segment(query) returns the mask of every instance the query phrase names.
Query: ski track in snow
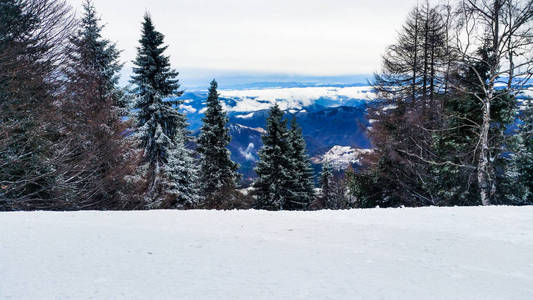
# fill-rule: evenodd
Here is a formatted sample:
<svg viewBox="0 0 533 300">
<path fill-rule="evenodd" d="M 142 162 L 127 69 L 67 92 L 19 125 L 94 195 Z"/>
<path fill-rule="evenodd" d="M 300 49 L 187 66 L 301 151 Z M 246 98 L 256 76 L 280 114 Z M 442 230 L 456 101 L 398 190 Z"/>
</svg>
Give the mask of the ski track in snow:
<svg viewBox="0 0 533 300">
<path fill-rule="evenodd" d="M 533 299 L 533 207 L 503 207 L 373 209 L 365 210 L 303 212 L 233 211 L 186 211 L 84 212 L 26 212 L 0 213 L 0 299 L 303 299 Z"/>
</svg>

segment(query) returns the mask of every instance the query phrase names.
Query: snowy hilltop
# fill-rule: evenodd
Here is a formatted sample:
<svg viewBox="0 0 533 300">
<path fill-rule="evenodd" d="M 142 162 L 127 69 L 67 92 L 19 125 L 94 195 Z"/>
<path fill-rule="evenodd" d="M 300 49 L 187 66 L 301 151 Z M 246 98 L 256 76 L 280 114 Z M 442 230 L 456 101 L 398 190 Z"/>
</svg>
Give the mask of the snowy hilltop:
<svg viewBox="0 0 533 300">
<path fill-rule="evenodd" d="M 338 171 L 345 170 L 349 166 L 360 163 L 360 155 L 371 153 L 373 149 L 361 149 L 353 148 L 349 146 L 339 146 L 334 146 L 322 156 L 313 158 L 314 163 L 321 164 L 328 162 L 332 168 Z"/>
</svg>

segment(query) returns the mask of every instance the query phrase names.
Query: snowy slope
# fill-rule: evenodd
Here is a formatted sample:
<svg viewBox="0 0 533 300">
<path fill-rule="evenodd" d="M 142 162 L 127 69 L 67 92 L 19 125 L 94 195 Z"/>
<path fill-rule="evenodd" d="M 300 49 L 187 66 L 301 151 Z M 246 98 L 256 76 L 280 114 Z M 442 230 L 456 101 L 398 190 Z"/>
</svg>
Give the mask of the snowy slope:
<svg viewBox="0 0 533 300">
<path fill-rule="evenodd" d="M 355 148 L 348 146 L 343 146 L 335 145 L 329 150 L 324 154 L 320 156 L 312 158 L 313 163 L 329 163 L 333 169 L 338 171 L 345 170 L 347 167 L 360 162 L 360 155 L 371 153 L 373 149 L 363 149 Z"/>
<path fill-rule="evenodd" d="M 314 212 L 214 211 L 72 212 L 21 212 L 0 214 L 0 298 L 7 299 L 332 299 L 533 299 L 533 207 L 477 207 L 463 208 L 382 209 Z"/>
</svg>

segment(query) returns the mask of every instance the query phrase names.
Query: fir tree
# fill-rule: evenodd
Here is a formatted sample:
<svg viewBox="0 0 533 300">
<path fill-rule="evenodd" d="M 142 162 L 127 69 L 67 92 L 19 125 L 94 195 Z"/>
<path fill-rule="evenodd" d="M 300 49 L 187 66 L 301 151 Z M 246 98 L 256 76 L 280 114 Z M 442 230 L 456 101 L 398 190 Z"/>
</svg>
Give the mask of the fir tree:
<svg viewBox="0 0 533 300">
<path fill-rule="evenodd" d="M 131 81 L 135 86 L 134 92 L 139 96 L 135 106 L 138 110 L 137 117 L 139 129 L 138 134 L 142 146 L 144 150 L 144 156 L 146 175 L 149 179 L 149 184 L 147 194 L 148 198 L 148 207 L 156 207 L 155 203 L 171 203 L 175 201 L 168 201 L 169 195 L 177 195 L 184 190 L 195 191 L 196 182 L 192 180 L 194 176 L 186 176 L 182 174 L 177 160 L 182 160 L 188 163 L 193 161 L 189 152 L 184 149 L 186 142 L 187 126 L 186 117 L 173 108 L 173 103 L 178 105 L 179 101 L 164 98 L 181 96 L 183 92 L 178 90 L 180 86 L 177 79 L 178 73 L 171 68 L 168 56 L 163 54 L 167 47 L 163 45 L 164 35 L 156 31 L 149 15 L 145 15 L 139 47 L 133 70 L 134 74 Z M 192 199 L 197 196 L 192 195 L 182 195 L 183 199 Z M 195 169 L 191 164 L 185 167 L 193 173 Z M 169 161 L 176 169 L 169 166 Z M 179 181 L 177 177 L 182 177 Z"/>
<path fill-rule="evenodd" d="M 135 146 L 132 140 L 124 138 L 123 134 L 131 124 L 120 119 L 125 110 L 119 106 L 123 104 L 123 94 L 118 85 L 118 74 L 122 68 L 119 62 L 119 52 L 113 44 L 101 36 L 102 27 L 99 22 L 93 3 L 88 0 L 83 3 L 84 13 L 79 25 L 79 29 L 70 39 L 68 62 L 64 68 L 67 78 L 65 85 L 65 96 L 61 108 L 64 133 L 71 155 L 68 162 L 60 167 L 60 179 L 68 181 L 67 189 L 62 192 L 63 196 L 69 199 L 69 206 L 73 209 L 87 208 L 94 209 L 107 209 L 128 207 L 134 197 L 130 192 L 136 189 L 126 185 L 126 177 L 132 174 L 137 162 Z"/>
<path fill-rule="evenodd" d="M 526 201 L 529 204 L 533 204 L 533 104 L 531 99 L 529 99 L 527 108 L 524 113 L 523 118 L 523 123 L 520 129 L 520 135 L 522 143 L 521 151 L 518 154 L 519 175 L 519 182 L 527 188 Z"/>
<path fill-rule="evenodd" d="M 84 11 L 77 34 L 71 37 L 68 56 L 72 62 L 66 72 L 71 82 L 80 81 L 82 84 L 91 81 L 96 82 L 85 88 L 93 90 L 92 93 L 96 97 L 95 101 L 103 101 L 106 97 L 111 97 L 114 105 L 123 105 L 123 94 L 118 87 L 119 73 L 122 69 L 122 65 L 119 61 L 121 52 L 116 49 L 116 45 L 108 40 L 102 37 L 102 30 L 104 26 L 99 24 L 101 20 L 97 15 L 93 2 L 90 0 L 85 0 L 83 4 Z"/>
<path fill-rule="evenodd" d="M 510 160 L 504 174 L 503 187 L 499 187 L 505 191 L 503 197 L 508 200 L 505 204 L 513 204 L 518 205 L 533 204 L 533 104 L 530 98 L 527 102 L 526 107 L 521 113 L 520 117 L 521 123 L 514 138 L 515 143 L 511 143 L 513 152 L 509 154 Z"/>
<path fill-rule="evenodd" d="M 276 104 L 271 108 L 267 119 L 266 134 L 262 136 L 263 146 L 259 152 L 259 160 L 255 169 L 258 177 L 254 184 L 255 192 L 257 198 L 256 208 L 272 210 L 283 210 L 287 202 L 298 197 L 294 188 L 294 171 L 290 169 L 292 162 L 291 154 L 292 148 L 289 142 L 288 137 L 287 122 L 283 119 L 284 114 Z"/>
<path fill-rule="evenodd" d="M 327 208 L 331 208 L 333 200 L 333 174 L 331 166 L 327 161 L 322 164 L 322 170 L 320 175 L 321 201 L 322 207 Z"/>
<path fill-rule="evenodd" d="M 293 181 L 295 185 L 293 188 L 296 197 L 288 201 L 285 206 L 286 209 L 307 209 L 312 202 L 314 197 L 314 171 L 311 166 L 310 160 L 306 150 L 306 144 L 302 134 L 302 130 L 298 125 L 295 117 L 293 117 L 290 124 L 290 128 L 288 136 L 288 140 L 292 150 L 289 154 L 291 158 L 291 165 L 289 168 L 293 173 Z"/>
<path fill-rule="evenodd" d="M 171 68 L 168 56 L 162 55 L 168 47 L 163 45 L 164 41 L 164 36 L 161 32 L 156 31 L 151 18 L 148 14 L 145 14 L 142 26 L 142 36 L 139 41 L 140 45 L 137 49 L 137 57 L 133 62 L 135 66 L 133 69 L 134 74 L 131 82 L 136 85 L 134 92 L 141 96 L 149 96 L 153 97 L 158 94 L 161 98 L 173 95 L 177 97 L 181 96 L 183 92 L 178 90 L 180 86 L 177 77 L 179 73 Z"/>
<path fill-rule="evenodd" d="M 206 201 L 206 206 L 210 208 L 219 208 L 227 195 L 223 195 L 222 191 L 227 192 L 235 188 L 240 175 L 237 173 L 238 165 L 231 160 L 230 156 L 230 152 L 227 147 L 231 139 L 228 128 L 226 126 L 228 119 L 226 114 L 223 110 L 219 100 L 219 95 L 217 91 L 217 82 L 212 80 L 206 104 L 207 108 L 198 140 L 198 146 L 197 151 L 201 154 L 200 171 L 200 180 L 202 187 L 202 195 Z"/>
<path fill-rule="evenodd" d="M 356 174 L 353 168 L 350 166 L 342 173 L 335 173 L 331 165 L 327 160 L 322 165 L 322 169 L 319 180 L 321 191 L 320 195 L 315 203 L 317 203 L 316 207 L 328 209 L 347 209 L 355 206 L 354 200 L 350 195 L 349 191 L 350 191 L 349 187 L 357 187 L 352 184 L 356 182 L 353 179 Z"/>
<path fill-rule="evenodd" d="M 57 133 L 61 130 L 58 125 L 60 117 L 56 110 L 60 91 L 60 61 L 65 60 L 64 49 L 72 22 L 69 9 L 60 1 L 46 1 L 36 5 L 31 1 L 7 0 L 0 2 L 0 210 L 55 209 L 63 208 L 57 199 L 58 182 L 56 165 L 65 159 L 64 152 L 56 151 L 64 146 L 57 138 Z"/>
<path fill-rule="evenodd" d="M 195 207 L 199 203 L 198 176 L 198 172 L 196 168 L 196 164 L 193 158 L 191 150 L 186 148 L 187 137 L 186 132 L 180 131 L 175 138 L 174 143 L 170 145 L 169 150 L 168 160 L 164 167 L 164 173 L 166 177 L 161 186 L 162 193 L 166 195 L 166 198 L 159 199 L 159 203 L 153 203 L 152 208 L 175 208 L 182 209 Z"/>
</svg>

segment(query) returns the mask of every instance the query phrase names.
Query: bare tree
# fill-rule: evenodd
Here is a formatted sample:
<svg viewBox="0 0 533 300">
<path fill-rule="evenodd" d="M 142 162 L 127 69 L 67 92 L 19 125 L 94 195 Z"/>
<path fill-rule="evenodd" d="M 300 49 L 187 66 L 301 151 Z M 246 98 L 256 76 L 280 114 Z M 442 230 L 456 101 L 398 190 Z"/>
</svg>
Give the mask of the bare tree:
<svg viewBox="0 0 533 300">
<path fill-rule="evenodd" d="M 491 107 L 496 101 L 505 97 L 514 97 L 522 91 L 533 74 L 533 40 L 533 0 L 461 0 L 458 10 L 459 21 L 458 32 L 456 36 L 457 48 L 461 54 L 461 62 L 477 75 L 476 87 L 482 93 L 475 93 L 454 85 L 454 87 L 472 95 L 478 99 L 482 107 L 482 120 L 479 126 L 479 138 L 477 148 L 478 157 L 477 164 L 477 178 L 480 190 L 480 197 L 483 205 L 491 205 L 491 197 L 496 191 L 496 186 L 493 176 L 494 172 L 492 163 L 496 157 L 490 146 Z M 489 55 L 483 61 L 476 52 L 484 43 L 488 43 Z M 482 69 L 488 70 L 486 75 Z M 499 87 L 505 86 L 506 90 Z"/>
<path fill-rule="evenodd" d="M 367 156 L 374 167 L 387 166 L 380 173 L 381 177 L 391 183 L 388 191 L 391 196 L 386 199 L 396 199 L 382 205 L 393 205 L 400 204 L 414 206 L 436 204 L 437 200 L 430 189 L 426 188 L 428 179 L 432 177 L 429 161 L 438 159 L 431 150 L 434 142 L 432 129 L 439 126 L 439 119 L 442 103 L 442 95 L 447 88 L 453 50 L 447 32 L 451 22 L 450 8 L 443 6 L 430 6 L 427 2 L 411 11 L 396 43 L 389 47 L 383 58 L 383 70 L 376 78 L 374 87 L 379 94 L 381 105 L 369 109 L 370 118 L 374 120 L 370 133 L 376 152 Z"/>
</svg>

